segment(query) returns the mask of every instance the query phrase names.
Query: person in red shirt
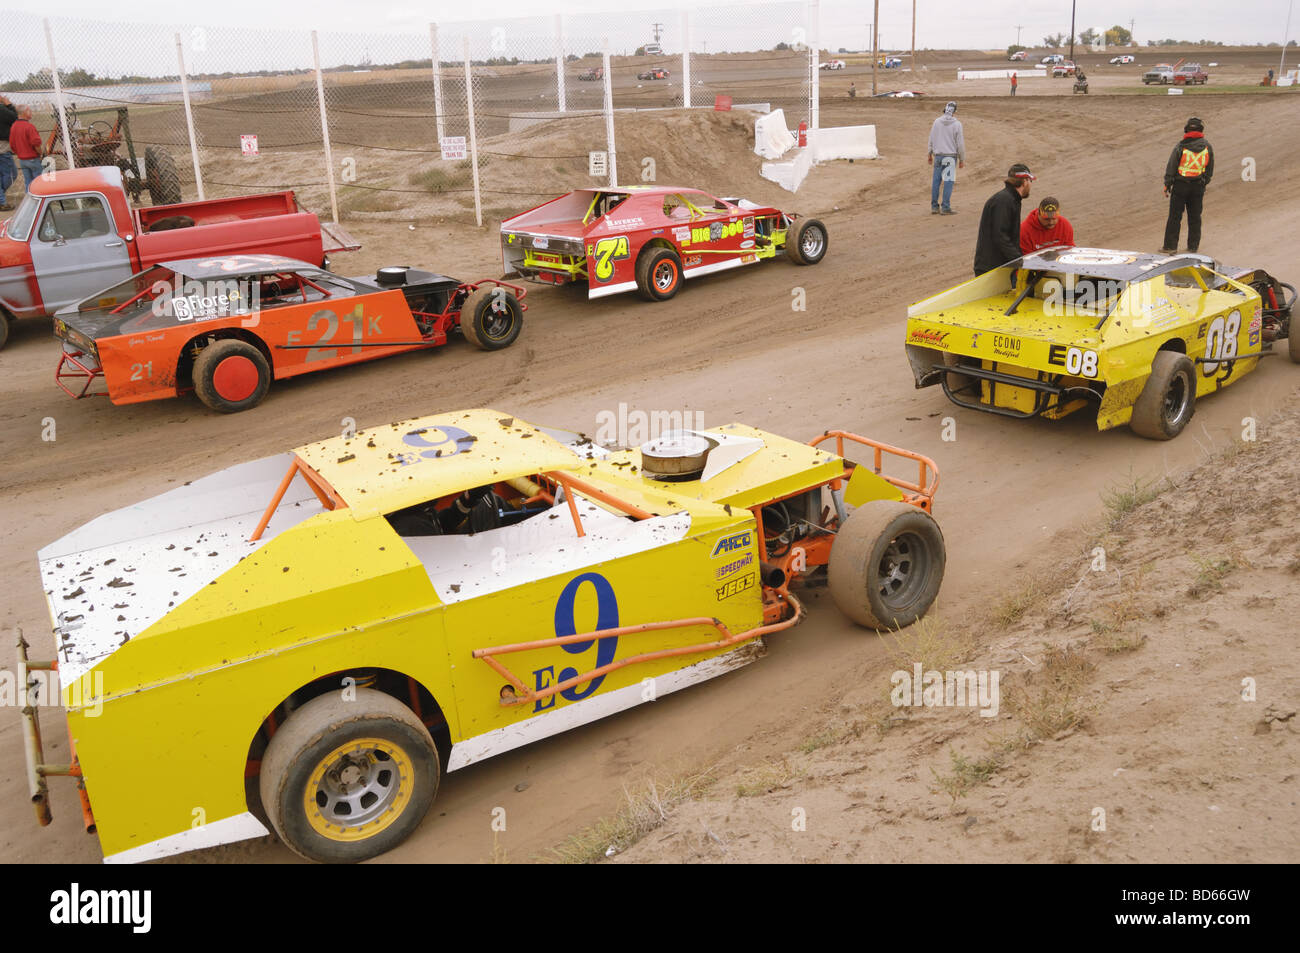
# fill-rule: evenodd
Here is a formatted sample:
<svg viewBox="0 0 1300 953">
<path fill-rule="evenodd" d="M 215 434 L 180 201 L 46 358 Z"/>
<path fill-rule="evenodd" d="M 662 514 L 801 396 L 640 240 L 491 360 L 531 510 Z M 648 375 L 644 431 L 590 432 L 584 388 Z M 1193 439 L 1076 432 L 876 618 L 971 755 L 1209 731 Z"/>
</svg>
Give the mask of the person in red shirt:
<svg viewBox="0 0 1300 953">
<path fill-rule="evenodd" d="M 32 111 L 29 106 L 21 106 L 18 110 L 18 118 L 11 126 L 9 137 L 9 144 L 23 174 L 26 186 L 30 187 L 31 182 L 43 171 L 41 159 L 43 144 L 39 133 L 31 121 Z"/>
<path fill-rule="evenodd" d="M 1037 208 L 1030 212 L 1022 224 L 1020 231 L 1020 245 L 1022 253 L 1029 254 L 1041 248 L 1057 245 L 1073 246 L 1075 244 L 1072 226 L 1066 218 L 1059 213 L 1060 204 L 1057 198 L 1050 196 L 1043 199 Z"/>
</svg>

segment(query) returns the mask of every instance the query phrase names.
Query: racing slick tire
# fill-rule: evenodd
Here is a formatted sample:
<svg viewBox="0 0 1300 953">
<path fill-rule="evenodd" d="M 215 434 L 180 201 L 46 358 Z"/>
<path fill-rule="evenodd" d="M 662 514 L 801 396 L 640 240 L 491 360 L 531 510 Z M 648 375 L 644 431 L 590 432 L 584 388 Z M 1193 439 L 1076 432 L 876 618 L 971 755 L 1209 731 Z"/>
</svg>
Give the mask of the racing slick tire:
<svg viewBox="0 0 1300 953">
<path fill-rule="evenodd" d="M 674 250 L 660 246 L 652 246 L 643 251 L 637 261 L 635 273 L 637 287 L 643 297 L 652 301 L 666 301 L 675 296 L 680 289 L 682 282 L 682 268 L 681 259 Z"/>
<path fill-rule="evenodd" d="M 1196 391 L 1196 372 L 1192 361 L 1184 354 L 1167 350 L 1158 352 L 1152 362 L 1152 371 L 1133 407 L 1130 428 L 1140 436 L 1150 439 L 1165 440 L 1175 438 L 1193 417 Z"/>
<path fill-rule="evenodd" d="M 250 409 L 263 401 L 271 382 L 271 370 L 267 359 L 257 347 L 243 340 L 227 338 L 215 341 L 202 348 L 194 361 L 192 380 L 196 395 L 208 408 L 221 413 L 234 413 Z"/>
<path fill-rule="evenodd" d="M 787 256 L 797 265 L 813 265 L 821 261 L 828 248 L 828 236 L 826 228 L 818 219 L 799 219 L 795 224 L 792 235 L 788 233 L 785 248 Z"/>
<path fill-rule="evenodd" d="M 935 519 L 918 507 L 899 501 L 873 500 L 857 508 L 839 530 L 833 544 L 828 567 L 828 585 L 835 603 L 848 618 L 863 626 L 883 630 L 902 628 L 924 616 L 939 592 L 947 557 L 943 537 Z"/>
<path fill-rule="evenodd" d="M 522 306 L 516 297 L 505 288 L 485 285 L 469 294 L 462 305 L 460 312 L 460 326 L 464 337 L 479 349 L 492 350 L 505 348 L 516 340 L 522 329 Z"/>
<path fill-rule="evenodd" d="M 155 146 L 148 146 L 145 151 L 145 160 L 148 188 L 153 205 L 168 205 L 179 204 L 182 200 L 180 180 L 174 157 L 167 151 Z"/>
<path fill-rule="evenodd" d="M 331 690 L 296 709 L 272 737 L 262 760 L 259 787 L 263 808 L 282 843 L 304 858 L 322 863 L 351 863 L 374 857 L 396 847 L 418 827 L 432 803 L 439 784 L 440 764 L 437 749 L 427 729 L 406 706 L 388 694 L 358 687 L 355 700 L 345 700 L 340 692 Z"/>
<path fill-rule="evenodd" d="M 1295 363 L 1300 364 L 1300 324 L 1297 323 L 1297 315 L 1292 315 L 1289 320 L 1288 334 L 1287 338 L 1288 344 L 1288 355 L 1290 360 Z M 0 347 L 3 347 L 3 332 L 0 332 Z"/>
</svg>

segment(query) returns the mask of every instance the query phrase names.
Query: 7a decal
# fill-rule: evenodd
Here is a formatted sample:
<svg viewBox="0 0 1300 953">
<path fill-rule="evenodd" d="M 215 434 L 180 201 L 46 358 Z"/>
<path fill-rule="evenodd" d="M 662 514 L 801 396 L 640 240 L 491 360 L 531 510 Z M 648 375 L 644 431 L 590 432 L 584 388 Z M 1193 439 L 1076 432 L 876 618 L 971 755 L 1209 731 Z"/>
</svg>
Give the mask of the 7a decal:
<svg viewBox="0 0 1300 953">
<path fill-rule="evenodd" d="M 626 235 L 607 238 L 602 238 L 595 243 L 594 250 L 589 251 L 589 255 L 595 258 L 594 276 L 598 282 L 609 281 L 613 276 L 616 261 L 628 258 L 630 251 L 629 241 Z"/>
<path fill-rule="evenodd" d="M 1218 370 L 1220 362 L 1230 362 L 1238 356 L 1238 337 L 1241 327 L 1241 316 L 1239 310 L 1233 310 L 1227 317 L 1219 316 L 1213 319 L 1206 333 L 1206 346 L 1203 365 L 1204 376 L 1210 377 Z"/>
</svg>

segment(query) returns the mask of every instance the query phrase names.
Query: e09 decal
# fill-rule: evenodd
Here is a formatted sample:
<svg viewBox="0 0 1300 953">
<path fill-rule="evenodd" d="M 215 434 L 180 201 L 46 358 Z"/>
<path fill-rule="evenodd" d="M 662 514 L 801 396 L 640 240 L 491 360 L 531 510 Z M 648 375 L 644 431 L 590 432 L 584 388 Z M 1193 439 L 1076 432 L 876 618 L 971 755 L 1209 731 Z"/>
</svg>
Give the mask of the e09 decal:
<svg viewBox="0 0 1300 953">
<path fill-rule="evenodd" d="M 1064 367 L 1067 374 L 1091 379 L 1096 378 L 1098 374 L 1099 356 L 1097 351 L 1075 347 L 1067 347 L 1063 345 L 1052 345 L 1049 349 L 1048 363 Z"/>
</svg>

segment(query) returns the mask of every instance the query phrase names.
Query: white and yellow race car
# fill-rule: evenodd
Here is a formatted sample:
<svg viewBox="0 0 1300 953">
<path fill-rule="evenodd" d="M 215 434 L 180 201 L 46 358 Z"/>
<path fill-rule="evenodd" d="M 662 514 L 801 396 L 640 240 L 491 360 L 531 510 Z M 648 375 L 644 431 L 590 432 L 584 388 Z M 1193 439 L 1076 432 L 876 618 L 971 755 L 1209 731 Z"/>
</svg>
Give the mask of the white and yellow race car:
<svg viewBox="0 0 1300 953">
<path fill-rule="evenodd" d="M 917 388 L 941 384 L 946 395 L 960 406 L 1011 416 L 1057 418 L 1087 408 L 1102 430 L 1127 424 L 1142 437 L 1167 440 L 1179 434 L 1193 416 L 1195 400 L 1230 385 L 1254 369 L 1276 340 L 1286 339 L 1290 359 L 1300 363 L 1300 337 L 1291 328 L 1296 290 L 1259 269 L 1222 266 L 1206 256 L 1191 254 L 1168 256 L 1090 248 L 1058 247 L 1043 249 L 909 307 L 905 343 Z"/>
<path fill-rule="evenodd" d="M 392 848 L 420 825 L 443 774 L 712 677 L 752 661 L 763 637 L 797 624 L 803 613 L 796 589 L 825 580 L 839 608 L 858 623 L 883 629 L 911 624 L 937 596 L 945 564 L 944 540 L 930 513 L 939 475 L 932 460 L 836 430 L 806 445 L 740 424 L 670 432 L 636 449 L 605 449 L 576 434 L 536 427 L 496 411 L 474 410 L 383 426 L 230 468 L 95 520 L 43 549 L 38 557 L 55 633 L 55 661 L 33 662 L 19 636 L 22 684 L 57 675 L 75 758 L 69 765 L 46 764 L 35 704 L 24 709 L 29 785 L 40 821 L 49 823 L 48 775 L 80 777 L 83 813 L 109 860 L 134 862 L 275 832 L 293 851 L 316 861 L 358 861 Z M 882 474 L 884 462 L 910 467 L 911 479 Z M 862 466 L 845 459 L 846 444 L 865 454 Z"/>
</svg>

